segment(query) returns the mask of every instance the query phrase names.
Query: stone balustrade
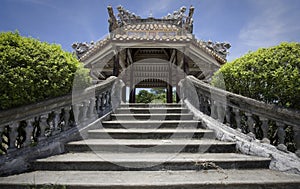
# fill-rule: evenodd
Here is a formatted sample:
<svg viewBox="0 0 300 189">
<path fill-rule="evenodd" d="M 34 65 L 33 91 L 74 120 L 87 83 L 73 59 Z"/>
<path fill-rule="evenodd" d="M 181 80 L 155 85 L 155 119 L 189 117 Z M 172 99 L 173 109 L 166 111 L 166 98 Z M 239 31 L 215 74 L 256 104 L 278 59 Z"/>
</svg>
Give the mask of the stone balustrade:
<svg viewBox="0 0 300 189">
<path fill-rule="evenodd" d="M 188 98 L 197 109 L 223 123 L 259 140 L 264 143 L 270 143 L 276 146 L 280 151 L 288 151 L 287 144 L 299 157 L 300 153 L 300 111 L 289 110 L 242 96 L 225 91 L 214 87 L 204 82 L 199 80 L 192 76 L 187 76 L 182 82 L 182 94 L 183 98 Z M 195 95 L 199 97 L 195 100 Z"/>
<path fill-rule="evenodd" d="M 98 84 L 83 90 L 74 92 L 72 94 L 47 100 L 31 105 L 24 106 L 0 112 L 0 148 L 2 154 L 10 154 L 25 148 L 40 145 L 38 144 L 45 142 L 49 144 L 63 133 L 71 129 L 86 125 L 94 121 L 98 118 L 111 111 L 112 106 L 111 103 L 111 95 L 113 86 L 118 79 L 115 77 L 111 77 L 106 80 Z"/>
</svg>

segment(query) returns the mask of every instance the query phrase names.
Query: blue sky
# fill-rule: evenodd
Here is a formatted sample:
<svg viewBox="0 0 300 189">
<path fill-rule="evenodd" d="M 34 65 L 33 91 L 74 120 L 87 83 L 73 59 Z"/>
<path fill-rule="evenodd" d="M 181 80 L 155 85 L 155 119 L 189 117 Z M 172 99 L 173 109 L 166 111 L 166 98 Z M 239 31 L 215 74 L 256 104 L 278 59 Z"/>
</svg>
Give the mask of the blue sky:
<svg viewBox="0 0 300 189">
<path fill-rule="evenodd" d="M 217 41 L 227 41 L 232 44 L 231 53 L 228 58 L 230 60 L 237 58 L 251 50 L 253 51 L 260 47 L 267 47 L 276 45 L 283 41 L 295 41 L 300 42 L 300 0 L 183 0 L 109 0 L 5 0 L 0 0 L 1 5 L 0 10 L 0 31 L 11 31 L 18 30 L 24 36 L 31 36 L 50 43 L 57 43 L 62 45 L 63 49 L 68 51 L 72 51 L 71 45 L 73 42 L 96 41 L 102 38 L 108 33 L 107 12 L 106 5 L 111 5 L 115 8 L 120 4 L 131 11 L 143 17 L 147 17 L 152 12 L 153 16 L 159 18 L 179 9 L 183 5 L 187 7 L 191 5 L 195 6 L 194 23 L 194 33 L 198 39 Z"/>
</svg>

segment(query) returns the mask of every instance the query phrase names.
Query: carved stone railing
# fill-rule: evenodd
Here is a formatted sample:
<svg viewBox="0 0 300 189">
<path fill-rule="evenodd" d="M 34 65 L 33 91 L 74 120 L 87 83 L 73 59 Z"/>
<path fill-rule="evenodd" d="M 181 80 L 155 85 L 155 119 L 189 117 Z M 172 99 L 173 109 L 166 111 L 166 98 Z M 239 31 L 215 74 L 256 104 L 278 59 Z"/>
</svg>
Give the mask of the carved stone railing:
<svg viewBox="0 0 300 189">
<path fill-rule="evenodd" d="M 182 97 L 190 100 L 191 104 L 203 113 L 212 117 L 222 123 L 224 123 L 256 139 L 260 139 L 262 143 L 271 143 L 276 146 L 280 151 L 287 151 L 287 143 L 293 144 L 295 151 L 298 156 L 300 155 L 300 112 L 286 109 L 252 99 L 216 88 L 204 82 L 199 80 L 192 76 L 187 76 L 182 82 Z M 269 136 L 272 129 L 273 136 Z"/>
<path fill-rule="evenodd" d="M 111 77 L 106 80 L 98 84 L 81 91 L 68 95 L 25 106 L 0 112 L 0 149 L 1 147 L 0 164 L 1 164 L 10 157 L 16 158 L 16 156 L 21 155 L 21 151 L 27 149 L 28 152 L 35 153 L 29 149 L 34 148 L 37 150 L 42 150 L 36 146 L 43 145 L 49 145 L 64 137 L 69 137 L 72 132 L 78 134 L 78 129 L 92 122 L 112 110 L 112 94 L 113 90 L 121 91 L 118 89 L 114 89 L 116 82 L 121 82 L 115 77 Z M 114 105 L 118 103 L 115 98 Z"/>
</svg>

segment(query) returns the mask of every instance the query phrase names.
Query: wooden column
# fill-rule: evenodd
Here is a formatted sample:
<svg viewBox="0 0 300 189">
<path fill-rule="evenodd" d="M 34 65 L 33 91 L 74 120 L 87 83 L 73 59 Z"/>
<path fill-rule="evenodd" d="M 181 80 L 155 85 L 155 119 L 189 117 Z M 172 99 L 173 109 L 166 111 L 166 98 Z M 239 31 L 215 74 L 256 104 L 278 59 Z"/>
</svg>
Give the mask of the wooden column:
<svg viewBox="0 0 300 189">
<path fill-rule="evenodd" d="M 172 82 L 173 84 L 172 79 L 172 64 L 170 61 L 169 66 L 169 78 L 168 78 L 169 80 L 167 86 L 167 103 L 173 103 L 173 99 L 172 88 Z"/>
<path fill-rule="evenodd" d="M 135 103 L 135 93 L 136 89 L 135 91 L 134 78 L 134 67 L 132 63 L 130 71 L 130 90 L 129 103 Z"/>
<path fill-rule="evenodd" d="M 178 85 L 181 78 L 180 77 L 180 72 L 178 68 L 176 70 L 176 102 L 179 103 L 180 99 L 180 89 L 179 85 Z"/>
</svg>

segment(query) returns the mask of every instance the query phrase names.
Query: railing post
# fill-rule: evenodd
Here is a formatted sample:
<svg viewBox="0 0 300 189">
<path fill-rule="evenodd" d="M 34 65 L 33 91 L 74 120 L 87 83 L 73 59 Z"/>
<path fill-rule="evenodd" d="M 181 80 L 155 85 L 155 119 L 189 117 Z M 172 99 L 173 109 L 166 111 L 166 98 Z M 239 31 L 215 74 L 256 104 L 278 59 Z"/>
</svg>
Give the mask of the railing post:
<svg viewBox="0 0 300 189">
<path fill-rule="evenodd" d="M 89 116 L 87 117 L 92 118 L 93 118 L 95 114 L 95 111 L 96 99 L 97 98 L 93 97 L 91 99 L 90 97 L 89 111 Z"/>
<path fill-rule="evenodd" d="M 270 140 L 268 138 L 269 125 L 268 124 L 268 119 L 263 117 L 259 117 L 259 118 L 262 123 L 261 128 L 263 132 L 263 137 L 262 141 L 263 143 L 267 143 L 270 144 Z"/>
<path fill-rule="evenodd" d="M 9 127 L 9 146 L 8 151 L 14 151 L 16 148 L 16 140 L 18 135 L 18 131 L 17 130 L 19 126 L 19 122 L 16 122 L 12 123 Z"/>
<path fill-rule="evenodd" d="M 286 133 L 285 132 L 285 124 L 284 124 L 280 122 L 276 122 L 276 124 L 278 128 L 278 133 L 277 131 L 279 141 L 279 145 L 278 143 L 277 149 L 279 149 L 279 150 L 287 152 L 287 148 L 284 143 Z"/>
<path fill-rule="evenodd" d="M 230 107 L 228 106 L 225 107 L 225 112 L 226 124 L 230 126 L 231 124 L 231 116 Z"/>
<path fill-rule="evenodd" d="M 70 113 L 71 107 L 70 106 L 66 106 L 65 108 L 64 106 L 64 119 L 63 117 L 65 125 L 63 129 L 64 130 L 68 130 L 70 127 L 70 120 L 69 122 L 70 118 Z"/>
<path fill-rule="evenodd" d="M 30 145 L 32 141 L 32 137 L 33 129 L 34 129 L 32 123 L 33 125 L 34 119 L 28 119 L 30 120 L 26 120 L 26 126 L 25 130 L 26 134 L 26 140 L 25 138 L 24 146 L 28 146 Z"/>
<path fill-rule="evenodd" d="M 101 103 L 101 99 L 100 95 L 96 95 L 96 112 L 99 117 L 101 109 L 101 107 L 100 109 Z"/>
<path fill-rule="evenodd" d="M 293 127 L 294 135 L 294 139 L 296 146 L 296 152 L 295 152 L 298 157 L 300 157 L 300 131 L 299 127 L 295 128 L 297 127 Z"/>
<path fill-rule="evenodd" d="M 84 100 L 83 102 L 82 117 L 83 118 L 81 118 L 83 122 L 87 120 L 87 115 L 89 107 L 89 100 Z"/>
<path fill-rule="evenodd" d="M 42 139 L 46 138 L 46 129 L 48 126 L 47 122 L 48 116 L 48 114 L 43 114 L 45 115 L 41 115 L 40 118 L 40 124 L 39 122 L 40 130 L 40 135 L 38 139 L 40 140 L 44 140 Z"/>
<path fill-rule="evenodd" d="M 60 132 L 60 128 L 58 128 L 60 116 L 60 112 L 59 110 L 56 110 L 52 113 L 54 113 L 53 122 L 53 128 L 51 129 L 52 133 L 52 135 L 55 135 Z"/>
<path fill-rule="evenodd" d="M 235 115 L 234 119 L 235 117 L 235 121 L 237 126 L 237 130 L 241 132 L 242 131 L 241 126 L 241 119 L 240 110 L 237 108 L 233 108 L 233 111 Z"/>
<path fill-rule="evenodd" d="M 224 122 L 225 114 L 225 106 L 220 102 L 216 102 L 217 117 L 218 121 L 220 121 L 222 123 Z"/>
<path fill-rule="evenodd" d="M 216 103 L 212 98 L 211 100 L 211 115 L 210 116 L 215 119 L 219 118 L 217 116 L 217 107 Z"/>
<path fill-rule="evenodd" d="M 249 131 L 249 133 L 247 135 L 251 137 L 255 138 L 254 125 L 255 123 L 251 113 L 245 112 L 245 114 L 247 118 L 247 124 Z"/>
<path fill-rule="evenodd" d="M 74 104 L 73 106 L 73 110 L 75 125 L 77 126 L 78 125 L 80 120 L 79 115 L 80 114 L 79 107 L 80 109 L 80 104 Z"/>
<path fill-rule="evenodd" d="M 106 105 L 104 103 L 105 99 L 105 95 L 103 92 L 100 96 L 102 97 L 100 97 L 101 99 L 100 107 L 101 111 L 101 115 L 104 109 L 104 105 Z"/>
<path fill-rule="evenodd" d="M 2 126 L 0 126 L 0 145 L 2 146 L 3 139 L 3 135 L 4 127 Z"/>
</svg>

